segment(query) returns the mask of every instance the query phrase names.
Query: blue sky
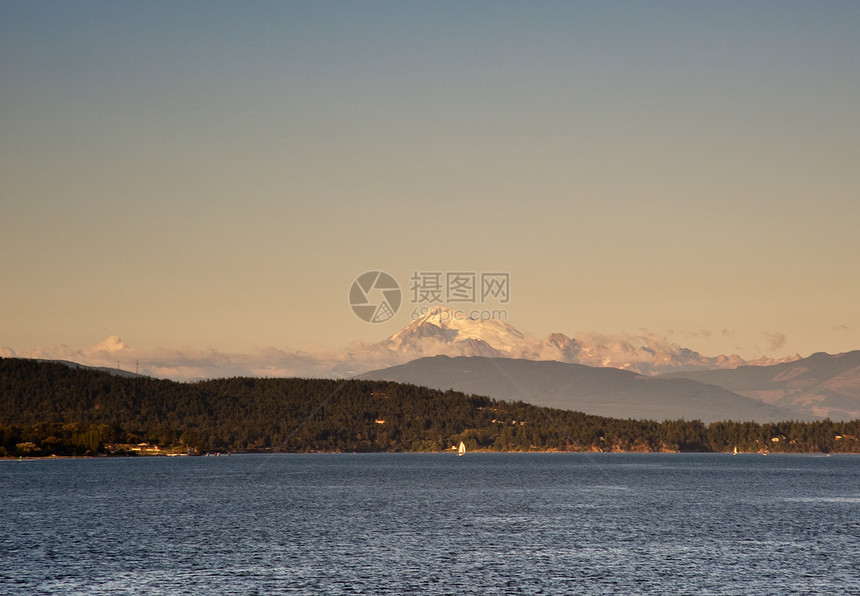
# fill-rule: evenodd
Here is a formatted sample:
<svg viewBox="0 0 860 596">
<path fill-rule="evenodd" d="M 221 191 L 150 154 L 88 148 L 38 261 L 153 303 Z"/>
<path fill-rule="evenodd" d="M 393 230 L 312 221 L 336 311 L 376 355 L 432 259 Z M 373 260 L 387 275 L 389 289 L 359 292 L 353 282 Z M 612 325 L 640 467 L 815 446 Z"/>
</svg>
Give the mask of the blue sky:
<svg viewBox="0 0 860 596">
<path fill-rule="evenodd" d="M 528 333 L 637 332 L 642 327 L 708 355 L 736 352 L 746 357 L 860 349 L 860 200 L 860 75 L 860 4 L 853 2 L 603 2 L 597 3 L 457 2 L 253 2 L 249 3 L 7 2 L 0 4 L 0 345 L 19 353 L 60 344 L 83 348 L 115 335 L 141 350 L 184 347 L 221 351 L 338 349 L 353 340 L 378 341 L 410 322 L 408 303 L 387 323 L 371 325 L 356 319 L 346 302 L 349 285 L 364 270 L 387 270 L 407 289 L 413 271 L 508 272 L 512 283 L 507 322 Z"/>
</svg>

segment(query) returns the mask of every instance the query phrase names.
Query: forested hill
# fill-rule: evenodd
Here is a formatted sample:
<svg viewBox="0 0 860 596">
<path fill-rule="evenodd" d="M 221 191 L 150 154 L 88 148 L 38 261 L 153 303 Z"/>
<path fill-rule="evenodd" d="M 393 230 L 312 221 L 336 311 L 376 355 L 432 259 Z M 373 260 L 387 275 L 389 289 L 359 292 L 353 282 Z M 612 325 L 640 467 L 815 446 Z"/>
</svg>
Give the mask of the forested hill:
<svg viewBox="0 0 860 596">
<path fill-rule="evenodd" d="M 6 358 L 0 360 L 0 456 L 39 455 L 81 455 L 118 451 L 121 445 L 146 443 L 198 452 L 236 450 L 307 451 L 443 451 L 463 440 L 470 450 L 728 451 L 737 446 L 740 451 L 803 452 L 860 452 L 860 421 L 763 424 L 719 422 L 706 426 L 698 421 L 654 421 L 620 420 L 481 397 L 390 382 L 284 378 L 278 379 L 234 378 L 188 383 L 142 377 L 129 378 L 56 363 Z"/>
</svg>

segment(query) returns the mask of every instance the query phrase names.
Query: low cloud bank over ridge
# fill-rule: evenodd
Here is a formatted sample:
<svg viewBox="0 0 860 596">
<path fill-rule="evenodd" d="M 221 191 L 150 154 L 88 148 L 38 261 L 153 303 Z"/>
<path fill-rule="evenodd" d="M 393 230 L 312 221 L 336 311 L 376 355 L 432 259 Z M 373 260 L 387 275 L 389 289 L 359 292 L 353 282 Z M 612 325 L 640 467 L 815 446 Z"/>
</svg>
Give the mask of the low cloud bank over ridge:
<svg viewBox="0 0 860 596">
<path fill-rule="evenodd" d="M 424 357 L 439 355 L 501 357 L 545 361 L 557 361 L 600 367 L 612 367 L 648 375 L 675 371 L 734 368 L 748 364 L 765 365 L 795 360 L 800 356 L 792 356 L 778 360 L 766 358 L 754 361 L 745 361 L 737 355 L 709 357 L 679 345 L 662 336 L 643 329 L 637 334 L 584 332 L 572 338 L 558 332 L 542 339 L 523 334 L 505 321 L 472 319 L 455 309 L 441 307 L 434 309 L 388 338 L 378 343 L 353 342 L 342 350 L 287 351 L 272 347 L 259 349 L 249 353 L 236 353 L 192 348 L 140 350 L 128 345 L 116 334 L 88 348 L 78 349 L 63 345 L 26 350 L 0 347 L 0 357 L 17 357 L 66 360 L 92 366 L 115 367 L 156 377 L 184 380 L 238 376 L 279 377 L 350 377 L 367 371 L 400 364 Z"/>
</svg>

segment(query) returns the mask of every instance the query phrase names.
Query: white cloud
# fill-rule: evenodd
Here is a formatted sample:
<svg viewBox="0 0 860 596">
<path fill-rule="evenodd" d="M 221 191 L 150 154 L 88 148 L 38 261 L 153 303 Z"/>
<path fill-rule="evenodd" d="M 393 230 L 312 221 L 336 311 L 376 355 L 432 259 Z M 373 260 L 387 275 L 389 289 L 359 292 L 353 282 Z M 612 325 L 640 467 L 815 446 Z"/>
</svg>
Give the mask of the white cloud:
<svg viewBox="0 0 860 596">
<path fill-rule="evenodd" d="M 191 348 L 140 350 L 128 345 L 119 336 L 111 336 L 85 349 L 74 349 L 64 345 L 28 350 L 16 350 L 0 347 L 0 356 L 67 360 L 86 365 L 121 369 L 161 378 L 188 380 L 242 376 L 269 377 L 349 377 L 372 370 L 384 368 L 426 356 L 499 356 L 537 360 L 556 360 L 595 366 L 608 366 L 647 374 L 695 368 L 735 367 L 745 362 L 737 356 L 705 357 L 647 329 L 642 329 L 637 333 L 604 334 L 591 331 L 579 332 L 573 340 L 560 334 L 544 339 L 524 335 L 504 347 L 474 340 L 449 342 L 435 337 L 423 337 L 414 342 L 393 346 L 389 343 L 370 344 L 354 342 L 342 350 L 286 351 L 271 347 L 256 350 L 250 353 L 234 353 Z M 786 336 L 780 333 L 764 333 L 773 351 L 785 344 Z"/>
<path fill-rule="evenodd" d="M 283 377 L 347 377 L 375 368 L 382 368 L 400 362 L 400 358 L 395 362 L 391 353 L 357 341 L 342 352 L 321 350 L 314 352 L 299 351 L 289 352 L 271 347 L 257 350 L 251 353 L 235 353 L 190 348 L 178 349 L 157 348 L 153 350 L 140 350 L 127 345 L 117 336 L 111 336 L 102 341 L 83 349 L 75 349 L 65 345 L 21 350 L 0 346 L 0 357 L 11 357 L 66 360 L 89 366 L 116 368 L 162 378 L 189 380 L 238 376 Z"/>
<path fill-rule="evenodd" d="M 102 353 L 102 352 L 110 354 L 116 353 L 120 353 L 128 349 L 128 348 L 118 336 L 113 335 L 98 343 L 91 347 L 90 350 L 94 353 Z"/>
</svg>

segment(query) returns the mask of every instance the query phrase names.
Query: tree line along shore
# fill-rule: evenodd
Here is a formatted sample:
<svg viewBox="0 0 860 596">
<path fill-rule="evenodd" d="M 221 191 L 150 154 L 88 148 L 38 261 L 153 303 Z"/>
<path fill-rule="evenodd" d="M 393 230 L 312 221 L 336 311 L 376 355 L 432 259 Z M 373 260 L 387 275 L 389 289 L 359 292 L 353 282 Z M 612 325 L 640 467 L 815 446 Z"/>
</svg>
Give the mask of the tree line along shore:
<svg viewBox="0 0 860 596">
<path fill-rule="evenodd" d="M 126 377 L 57 363 L 0 357 L 0 457 L 199 454 L 221 452 L 442 452 L 463 441 L 470 451 L 532 451 L 731 452 L 794 453 L 860 453 L 860 420 L 767 423 L 728 421 L 705 424 L 697 420 L 658 421 L 608 418 L 575 412 L 390 382 L 288 378 L 228 378 L 185 383 L 146 377 Z"/>
</svg>

